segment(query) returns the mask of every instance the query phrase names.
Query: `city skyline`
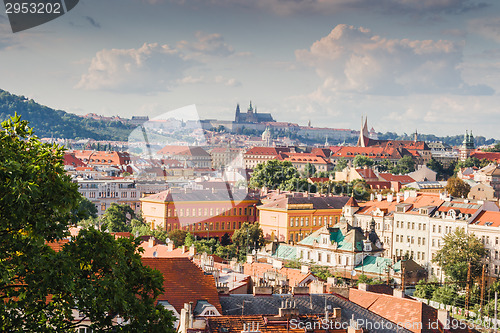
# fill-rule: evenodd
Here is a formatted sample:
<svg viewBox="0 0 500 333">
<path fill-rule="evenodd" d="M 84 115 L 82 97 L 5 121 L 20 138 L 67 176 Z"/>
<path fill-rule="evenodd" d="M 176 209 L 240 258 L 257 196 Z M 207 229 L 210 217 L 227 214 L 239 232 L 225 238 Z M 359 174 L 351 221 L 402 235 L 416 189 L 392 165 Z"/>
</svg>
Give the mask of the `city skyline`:
<svg viewBox="0 0 500 333">
<path fill-rule="evenodd" d="M 487 138 L 496 137 L 500 114 L 496 108 L 500 100 L 500 63 L 495 59 L 500 51 L 500 30 L 499 5 L 492 1 L 415 1 L 387 0 L 374 4 L 366 0 L 254 1 L 226 0 L 202 1 L 132 0 L 103 2 L 90 0 L 80 3 L 69 13 L 51 22 L 13 35 L 3 10 L 0 16 L 0 53 L 4 61 L 0 68 L 0 88 L 15 94 L 24 95 L 50 107 L 82 115 L 91 112 L 109 116 L 147 115 L 151 118 L 187 105 L 196 104 L 200 117 L 232 120 L 237 102 L 245 112 L 250 99 L 260 112 L 270 112 L 277 121 L 297 123 L 303 126 L 311 121 L 312 126 L 359 129 L 361 115 L 367 115 L 370 126 L 381 132 L 436 134 L 440 136 L 462 134 L 467 129 Z"/>
</svg>

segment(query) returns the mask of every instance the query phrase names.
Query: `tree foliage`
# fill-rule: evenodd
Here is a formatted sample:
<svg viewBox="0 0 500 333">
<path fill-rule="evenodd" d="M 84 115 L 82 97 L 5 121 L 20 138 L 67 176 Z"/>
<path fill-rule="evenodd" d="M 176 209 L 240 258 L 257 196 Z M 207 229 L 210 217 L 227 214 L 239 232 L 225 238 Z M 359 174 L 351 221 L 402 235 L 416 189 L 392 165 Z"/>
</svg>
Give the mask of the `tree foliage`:
<svg viewBox="0 0 500 333">
<path fill-rule="evenodd" d="M 168 233 L 168 238 L 172 241 L 174 242 L 175 247 L 179 247 L 183 245 L 187 234 L 187 231 L 180 229 L 175 229 Z"/>
<path fill-rule="evenodd" d="M 334 169 L 334 171 L 339 171 L 339 172 L 343 170 L 347 167 L 348 163 L 347 160 L 343 157 L 342 157 L 338 159 Z"/>
<path fill-rule="evenodd" d="M 233 233 L 232 240 L 233 243 L 240 252 L 250 251 L 250 252 L 254 249 L 258 249 L 262 247 L 265 243 L 263 233 L 259 223 L 252 224 L 245 222 L 240 229 L 237 230 Z"/>
<path fill-rule="evenodd" d="M 297 187 L 295 184 L 300 179 L 300 175 L 296 168 L 288 161 L 271 160 L 258 164 L 255 168 L 249 182 L 249 186 L 252 188 L 261 188 L 266 187 L 270 189 L 291 190 Z"/>
<path fill-rule="evenodd" d="M 42 137 L 52 137 L 72 139 L 88 138 L 92 138 L 96 140 L 104 140 L 127 141 L 129 135 L 135 126 L 116 121 L 102 121 L 89 118 L 83 118 L 73 114 L 60 110 L 56 110 L 39 104 L 34 101 L 23 96 L 13 95 L 6 91 L 0 89 L 0 121 L 7 120 L 15 114 L 15 112 L 22 114 L 25 120 L 35 125 L 36 132 Z"/>
<path fill-rule="evenodd" d="M 391 169 L 391 173 L 396 174 L 407 174 L 411 172 L 415 171 L 415 163 L 411 157 L 409 156 L 404 156 L 403 158 L 399 159 L 395 166 Z"/>
<path fill-rule="evenodd" d="M 481 275 L 482 268 L 481 259 L 485 256 L 486 251 L 482 242 L 475 235 L 466 233 L 462 228 L 457 228 L 454 232 L 446 234 L 443 239 L 444 243 L 441 249 L 437 251 L 435 258 L 431 260 L 441 266 L 447 276 L 454 281 L 466 281 L 469 262 L 471 265 L 471 276 L 473 280 Z"/>
<path fill-rule="evenodd" d="M 316 168 L 313 164 L 309 163 L 308 163 L 304 166 L 304 170 L 303 173 L 306 178 L 313 177 L 316 173 Z"/>
<path fill-rule="evenodd" d="M 129 232 L 133 230 L 131 224 L 132 220 L 136 218 L 135 212 L 129 205 L 112 203 L 109 208 L 107 208 L 101 219 L 101 226 L 102 230 L 107 230 L 110 232 Z"/>
<path fill-rule="evenodd" d="M 356 155 L 353 161 L 353 163 L 354 167 L 358 168 L 367 167 L 371 167 L 374 163 L 373 159 L 370 159 L 369 157 L 361 155 Z"/>
<path fill-rule="evenodd" d="M 140 257 L 136 250 L 138 240 L 124 238 L 116 241 L 113 236 L 94 229 L 83 230 L 80 235 L 70 241 L 58 253 L 51 249 L 46 243 L 60 240 L 68 235 L 68 227 L 81 200 L 77 187 L 63 171 L 63 150 L 57 146 L 40 143 L 26 123 L 16 116 L 2 124 L 3 129 L 0 133 L 0 267 L 0 332 L 22 331 L 37 332 L 68 332 L 76 328 L 72 310 L 76 310 L 92 321 L 91 328 L 97 331 L 112 330 L 113 319 L 118 315 L 129 324 L 115 329 L 119 331 L 173 332 L 171 313 L 160 306 L 155 306 L 155 297 L 162 292 L 163 278 L 158 272 L 142 265 Z"/>
<path fill-rule="evenodd" d="M 457 177 L 450 177 L 447 182 L 447 184 L 445 187 L 446 190 L 451 196 L 460 197 L 466 198 L 468 194 L 470 191 L 470 185 L 461 179 Z"/>
</svg>

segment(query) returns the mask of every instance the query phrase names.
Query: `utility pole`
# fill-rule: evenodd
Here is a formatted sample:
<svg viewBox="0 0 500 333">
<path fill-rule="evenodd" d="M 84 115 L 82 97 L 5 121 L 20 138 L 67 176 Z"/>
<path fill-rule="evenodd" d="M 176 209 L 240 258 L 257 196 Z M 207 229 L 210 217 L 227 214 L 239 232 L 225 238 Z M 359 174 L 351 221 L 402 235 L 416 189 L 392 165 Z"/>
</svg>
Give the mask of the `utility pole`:
<svg viewBox="0 0 500 333">
<path fill-rule="evenodd" d="M 465 307 L 466 311 L 468 311 L 469 305 L 470 284 L 471 267 L 471 263 L 469 261 L 468 266 L 467 277 L 466 286 L 466 290 Z"/>
<path fill-rule="evenodd" d="M 481 289 L 481 293 L 480 308 L 480 316 L 482 315 L 483 309 L 484 296 L 485 282 L 485 264 L 483 264 L 482 269 Z"/>
<path fill-rule="evenodd" d="M 404 297 L 405 287 L 405 260 L 402 260 L 401 265 L 402 263 L 402 293 Z"/>
<path fill-rule="evenodd" d="M 497 330 L 497 306 L 498 296 L 498 292 L 495 292 L 495 296 L 494 313 L 494 327 L 493 327 L 496 332 Z"/>
</svg>

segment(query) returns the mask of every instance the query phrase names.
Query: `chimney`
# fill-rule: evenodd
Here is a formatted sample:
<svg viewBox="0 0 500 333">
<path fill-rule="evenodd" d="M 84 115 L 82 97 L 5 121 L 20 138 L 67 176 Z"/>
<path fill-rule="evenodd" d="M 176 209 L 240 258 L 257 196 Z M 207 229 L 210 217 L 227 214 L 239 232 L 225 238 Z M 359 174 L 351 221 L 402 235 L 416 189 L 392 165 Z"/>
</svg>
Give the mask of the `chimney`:
<svg viewBox="0 0 500 333">
<path fill-rule="evenodd" d="M 374 201 L 375 198 L 374 193 L 371 193 L 370 196 L 370 201 Z"/>
<path fill-rule="evenodd" d="M 404 293 L 405 292 L 401 289 L 394 289 L 393 292 L 393 296 L 399 298 L 405 298 Z"/>
<path fill-rule="evenodd" d="M 189 254 L 190 256 L 194 256 L 196 253 L 196 249 L 195 245 L 191 245 L 189 248 Z M 181 247 L 183 248 L 183 252 L 185 252 L 185 250 L 186 246 Z"/>
<path fill-rule="evenodd" d="M 380 194 L 377 194 L 377 201 L 380 201 L 378 202 L 382 201 L 382 194 L 378 193 Z"/>
<path fill-rule="evenodd" d="M 172 251 L 174 250 L 175 246 L 173 242 L 169 242 L 167 245 L 167 251 L 171 252 Z"/>
<path fill-rule="evenodd" d="M 410 197 L 410 193 L 409 192 L 411 191 L 405 191 L 404 194 L 404 201 L 405 201 Z"/>
<path fill-rule="evenodd" d="M 391 203 L 393 200 L 393 195 L 392 193 L 388 193 L 387 196 L 387 202 Z"/>
<path fill-rule="evenodd" d="M 148 241 L 148 247 L 150 247 L 150 248 L 155 246 L 156 245 L 156 241 L 155 237 L 151 236 Z"/>
<path fill-rule="evenodd" d="M 305 265 L 301 265 L 301 273 L 304 274 L 308 274 L 310 271 L 309 266 Z"/>
<path fill-rule="evenodd" d="M 182 246 L 181 247 L 182 253 L 185 253 L 187 251 L 187 247 L 184 245 Z"/>
<path fill-rule="evenodd" d="M 396 202 L 399 203 L 400 203 L 401 197 L 400 193 L 398 192 L 396 195 Z"/>
<path fill-rule="evenodd" d="M 438 314 L 437 314 L 439 322 L 442 324 L 444 329 L 449 329 L 450 318 L 449 313 L 446 309 L 438 309 Z"/>
</svg>

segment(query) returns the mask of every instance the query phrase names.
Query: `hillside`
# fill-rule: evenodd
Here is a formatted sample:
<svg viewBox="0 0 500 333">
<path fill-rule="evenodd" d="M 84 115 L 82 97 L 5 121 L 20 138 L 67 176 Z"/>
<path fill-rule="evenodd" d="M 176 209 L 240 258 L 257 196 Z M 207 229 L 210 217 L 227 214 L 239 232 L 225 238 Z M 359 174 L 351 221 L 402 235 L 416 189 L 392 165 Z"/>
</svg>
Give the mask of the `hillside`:
<svg viewBox="0 0 500 333">
<path fill-rule="evenodd" d="M 6 91 L 0 89 L 0 122 L 12 117 L 16 111 L 25 120 L 30 121 L 30 126 L 34 128 L 35 134 L 39 137 L 49 137 L 71 139 L 78 139 L 91 138 L 97 140 L 104 140 L 127 141 L 129 133 L 136 127 L 118 122 L 107 122 L 84 118 L 78 116 L 61 110 L 56 110 L 39 104 L 34 101 L 23 96 L 13 95 Z"/>
</svg>

